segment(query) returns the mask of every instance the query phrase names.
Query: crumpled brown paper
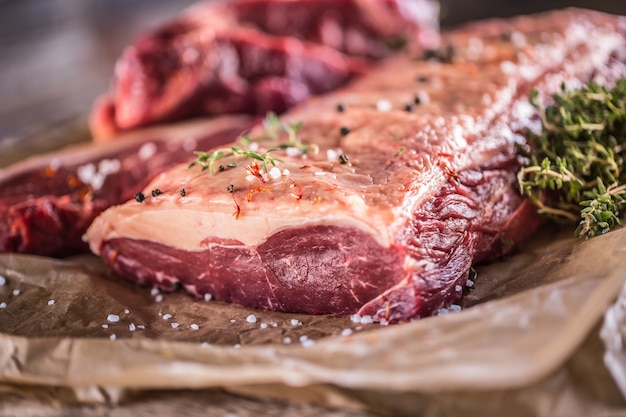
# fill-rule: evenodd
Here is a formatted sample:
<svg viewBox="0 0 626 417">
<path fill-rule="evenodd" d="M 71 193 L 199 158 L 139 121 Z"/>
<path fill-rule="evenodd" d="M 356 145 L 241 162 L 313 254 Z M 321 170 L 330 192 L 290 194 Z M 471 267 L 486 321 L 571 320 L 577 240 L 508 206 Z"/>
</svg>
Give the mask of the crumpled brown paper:
<svg viewBox="0 0 626 417">
<path fill-rule="evenodd" d="M 239 392 L 267 395 L 268 387 L 330 387 L 326 392 L 340 391 L 343 405 L 356 400 L 345 392 L 385 392 L 392 396 L 404 394 L 439 395 L 452 392 L 519 389 L 536 383 L 556 372 L 580 346 L 618 294 L 626 275 L 626 230 L 621 230 L 587 241 L 540 236 L 518 254 L 501 262 L 479 268 L 476 288 L 465 297 L 463 311 L 387 327 L 328 316 L 311 316 L 260 311 L 214 301 L 196 300 L 182 293 L 162 294 L 124 282 L 108 271 L 97 258 L 88 256 L 62 261 L 23 255 L 0 255 L 0 273 L 6 280 L 0 288 L 0 300 L 7 304 L 0 312 L 0 384 L 61 387 L 76 391 L 78 401 L 120 398 L 125 390 L 202 388 L 223 387 Z"/>
</svg>

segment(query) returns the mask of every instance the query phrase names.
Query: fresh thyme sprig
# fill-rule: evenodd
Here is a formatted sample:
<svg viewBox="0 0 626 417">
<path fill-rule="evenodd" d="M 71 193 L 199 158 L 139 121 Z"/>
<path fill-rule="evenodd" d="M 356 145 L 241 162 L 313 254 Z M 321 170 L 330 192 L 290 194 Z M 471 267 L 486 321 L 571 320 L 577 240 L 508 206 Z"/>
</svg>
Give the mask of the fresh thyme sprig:
<svg viewBox="0 0 626 417">
<path fill-rule="evenodd" d="M 245 147 L 232 146 L 234 147 L 214 150 L 210 152 L 194 151 L 198 158 L 190 163 L 189 167 L 197 165 L 201 166 L 203 171 L 209 168 L 210 174 L 215 176 L 214 163 L 226 157 L 233 156 L 239 156 L 243 158 L 249 158 L 255 160 L 260 161 L 266 173 L 268 170 L 268 163 L 275 167 L 278 162 L 283 162 L 283 160 L 270 155 L 270 153 L 277 150 L 279 148 L 271 148 L 262 153 L 257 152 Z M 239 165 L 237 162 L 231 162 L 225 166 L 231 169 Z"/>
<path fill-rule="evenodd" d="M 554 103 L 546 107 L 539 105 L 537 90 L 531 94 L 531 104 L 539 110 L 543 129 L 537 134 L 529 132 L 527 136 L 530 151 L 526 153 L 528 164 L 518 172 L 518 181 L 521 192 L 529 196 L 542 213 L 559 220 L 579 221 L 574 235 L 587 238 L 606 233 L 620 223 L 620 210 L 626 201 L 626 170 L 623 163 L 626 158 L 626 79 L 622 79 L 611 89 L 591 82 L 580 89 L 568 91 L 563 84 L 560 94 L 553 96 Z"/>
<path fill-rule="evenodd" d="M 284 124 L 275 113 L 268 112 L 263 122 L 264 132 L 260 140 L 266 140 L 277 141 L 282 131 L 287 134 L 287 142 L 280 143 L 276 146 L 261 152 L 250 149 L 253 142 L 249 134 L 245 134 L 240 137 L 238 141 L 241 146 L 235 146 L 228 148 L 217 149 L 209 152 L 199 151 L 193 151 L 198 158 L 190 163 L 189 168 L 197 165 L 201 166 L 203 171 L 208 169 L 213 176 L 215 172 L 214 164 L 224 158 L 233 156 L 237 156 L 243 159 L 248 158 L 260 162 L 266 172 L 268 172 L 268 165 L 274 166 L 283 160 L 272 156 L 271 153 L 280 150 L 284 150 L 290 148 L 296 148 L 303 155 L 311 151 L 317 152 L 319 150 L 317 145 L 304 143 L 300 138 L 299 133 L 303 125 L 303 122 Z M 238 162 L 234 161 L 226 165 L 220 165 L 220 171 L 239 166 Z"/>
</svg>

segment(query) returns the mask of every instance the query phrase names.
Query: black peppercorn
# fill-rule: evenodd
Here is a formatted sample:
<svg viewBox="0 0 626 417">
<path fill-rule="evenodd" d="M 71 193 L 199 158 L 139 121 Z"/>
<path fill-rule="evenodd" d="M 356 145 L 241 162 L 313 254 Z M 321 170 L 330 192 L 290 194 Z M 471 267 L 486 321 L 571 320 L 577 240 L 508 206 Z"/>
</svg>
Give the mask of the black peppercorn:
<svg viewBox="0 0 626 417">
<path fill-rule="evenodd" d="M 341 126 L 340 131 L 341 136 L 345 136 L 349 134 L 351 132 L 350 128 L 346 127 L 342 127 Z"/>
<path fill-rule="evenodd" d="M 151 191 L 151 193 L 152 197 L 156 197 L 161 194 L 162 194 L 161 190 L 159 189 L 155 189 Z"/>
<path fill-rule="evenodd" d="M 146 198 L 144 194 L 141 192 L 137 193 L 136 193 L 134 197 L 137 202 L 142 203 L 145 199 Z"/>
<path fill-rule="evenodd" d="M 345 154 L 340 154 L 338 158 L 339 163 L 342 164 L 347 164 L 349 161 L 349 157 Z"/>
</svg>

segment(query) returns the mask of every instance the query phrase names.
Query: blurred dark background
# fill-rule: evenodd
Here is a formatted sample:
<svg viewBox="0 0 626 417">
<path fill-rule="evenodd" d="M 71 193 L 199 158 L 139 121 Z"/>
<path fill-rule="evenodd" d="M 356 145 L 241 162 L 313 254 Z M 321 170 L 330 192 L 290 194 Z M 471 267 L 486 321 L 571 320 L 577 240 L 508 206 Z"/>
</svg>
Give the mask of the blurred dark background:
<svg viewBox="0 0 626 417">
<path fill-rule="evenodd" d="M 20 137 L 25 136 L 84 117 L 88 113 L 94 99 L 108 88 L 115 61 L 124 46 L 132 41 L 139 33 L 160 23 L 195 1 L 189 0 L 0 0 L 0 143 L 6 145 Z M 572 6 L 589 8 L 626 15 L 626 0 L 591 0 L 569 1 L 541 0 L 520 1 L 484 0 L 465 1 L 461 0 L 441 0 L 441 21 L 443 27 L 451 27 L 460 23 L 485 17 L 506 16 Z"/>
</svg>

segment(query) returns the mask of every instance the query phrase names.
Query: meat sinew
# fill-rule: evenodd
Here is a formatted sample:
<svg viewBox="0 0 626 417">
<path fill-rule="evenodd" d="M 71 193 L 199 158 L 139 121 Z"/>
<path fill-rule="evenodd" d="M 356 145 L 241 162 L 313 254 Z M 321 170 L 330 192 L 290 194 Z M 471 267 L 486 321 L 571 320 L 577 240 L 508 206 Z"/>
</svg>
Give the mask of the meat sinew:
<svg viewBox="0 0 626 417">
<path fill-rule="evenodd" d="M 427 316 L 459 299 L 472 263 L 499 257 L 509 245 L 525 239 L 539 223 L 534 210 L 516 193 L 515 174 L 519 166 L 516 145 L 522 143 L 524 130 L 537 128 L 537 117 L 527 99 L 533 86 L 545 97 L 559 90 L 562 81 L 574 87 L 591 78 L 607 84 L 626 74 L 624 59 L 626 21 L 621 17 L 573 9 L 531 16 L 481 22 L 446 34 L 444 51 L 425 61 L 404 54 L 392 58 L 344 90 L 308 101 L 282 117 L 286 132 L 279 134 L 272 123 L 256 127 L 232 148 L 210 152 L 195 166 L 182 165 L 160 175 L 144 189 L 145 202 L 132 201 L 106 210 L 86 232 L 92 250 L 103 257 L 118 273 L 136 282 L 172 288 L 179 284 L 197 297 L 210 292 L 215 298 L 260 308 L 292 312 L 370 315 L 377 321 L 394 322 Z"/>
<path fill-rule="evenodd" d="M 88 246 L 81 238 L 94 218 L 102 211 L 112 205 L 125 202 L 141 189 L 157 174 L 189 158 L 191 148 L 217 146 L 231 141 L 253 123 L 253 119 L 243 116 L 225 116 L 218 119 L 135 132 L 120 142 L 97 145 L 90 144 L 77 146 L 31 158 L 0 171 L 0 252 L 14 252 L 53 256 L 66 256 L 89 251 Z"/>
<path fill-rule="evenodd" d="M 91 116 L 92 130 L 96 138 L 107 138 L 119 131 L 201 115 L 210 115 L 241 112 L 263 114 L 267 111 L 281 112 L 310 96 L 333 90 L 363 72 L 367 62 L 389 55 L 393 48 L 408 43 L 418 48 L 436 47 L 438 43 L 438 10 L 435 2 L 424 0 L 240 0 L 202 3 L 191 8 L 175 20 L 142 37 L 124 52 L 116 65 L 113 91 L 99 100 Z"/>
</svg>

